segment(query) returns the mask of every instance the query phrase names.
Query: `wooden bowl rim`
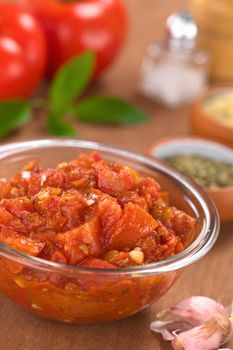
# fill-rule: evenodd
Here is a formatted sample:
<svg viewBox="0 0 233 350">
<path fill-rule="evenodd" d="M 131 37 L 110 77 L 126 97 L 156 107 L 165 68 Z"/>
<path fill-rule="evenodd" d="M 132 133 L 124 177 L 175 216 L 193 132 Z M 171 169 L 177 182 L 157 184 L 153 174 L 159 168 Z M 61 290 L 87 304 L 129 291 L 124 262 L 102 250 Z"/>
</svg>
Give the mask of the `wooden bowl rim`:
<svg viewBox="0 0 233 350">
<path fill-rule="evenodd" d="M 206 113 L 203 107 L 203 103 L 205 99 L 206 99 L 215 93 L 225 91 L 229 91 L 230 93 L 231 89 L 233 94 L 233 84 L 222 84 L 224 83 L 220 84 L 213 85 L 208 88 L 203 92 L 191 103 L 190 107 L 194 115 L 194 108 L 195 110 L 195 117 L 201 119 L 199 118 L 203 118 L 217 127 L 222 129 L 222 131 L 232 132 L 232 136 L 233 134 L 233 126 L 228 126 L 223 123 L 219 122 L 215 119 L 211 117 L 208 113 Z"/>
</svg>

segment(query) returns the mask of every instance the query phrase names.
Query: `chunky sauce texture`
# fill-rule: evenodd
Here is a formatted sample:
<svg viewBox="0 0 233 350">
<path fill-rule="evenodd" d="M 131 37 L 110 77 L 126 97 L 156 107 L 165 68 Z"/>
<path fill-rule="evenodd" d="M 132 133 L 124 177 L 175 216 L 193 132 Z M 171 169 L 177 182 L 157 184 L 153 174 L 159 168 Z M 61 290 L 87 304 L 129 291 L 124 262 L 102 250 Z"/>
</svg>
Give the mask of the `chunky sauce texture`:
<svg viewBox="0 0 233 350">
<path fill-rule="evenodd" d="M 160 190 L 160 186 L 154 179 L 140 176 L 135 169 L 122 164 L 106 162 L 97 153 L 82 154 L 76 159 L 68 163 L 59 164 L 56 168 L 43 169 L 32 161 L 26 165 L 23 170 L 10 180 L 0 179 L 0 241 L 14 249 L 29 255 L 57 263 L 75 266 L 109 269 L 131 267 L 155 262 L 172 256 L 182 251 L 192 238 L 195 220 L 184 212 L 168 205 L 169 194 Z M 151 276 L 125 275 L 105 276 L 84 274 L 78 270 L 71 276 L 60 270 L 43 271 L 39 268 L 1 257 L 0 262 L 0 290 L 23 307 L 41 316 L 56 320 L 74 323 L 83 323 L 107 321 L 128 316 L 144 308 L 160 297 L 172 285 L 178 273 Z"/>
<path fill-rule="evenodd" d="M 8 182 L 2 180 L 0 190 L 0 241 L 21 252 L 44 259 L 63 264 L 105 268 L 126 267 L 150 263 L 167 258 L 183 250 L 186 238 L 190 235 L 195 221 L 185 213 L 167 205 L 168 196 L 160 190 L 160 186 L 154 179 L 142 177 L 133 169 L 122 164 L 114 163 L 109 163 L 101 159 L 97 152 L 90 155 L 82 154 L 76 159 L 68 163 L 63 163 L 52 169 L 43 169 L 32 162 L 26 165 L 23 170 Z"/>
</svg>

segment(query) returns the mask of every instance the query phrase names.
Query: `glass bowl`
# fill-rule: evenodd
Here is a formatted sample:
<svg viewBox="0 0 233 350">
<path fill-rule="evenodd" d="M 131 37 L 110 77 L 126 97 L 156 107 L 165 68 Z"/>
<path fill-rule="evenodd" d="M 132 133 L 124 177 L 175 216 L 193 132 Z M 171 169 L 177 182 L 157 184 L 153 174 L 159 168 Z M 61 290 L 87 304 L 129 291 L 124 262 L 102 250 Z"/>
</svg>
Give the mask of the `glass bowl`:
<svg viewBox="0 0 233 350">
<path fill-rule="evenodd" d="M 0 244 L 0 290 L 15 302 L 35 314 L 49 319 L 71 323 L 93 323 L 109 321 L 123 318 L 138 312 L 158 300 L 173 284 L 183 269 L 201 258 L 211 249 L 217 238 L 219 230 L 219 220 L 214 204 L 205 192 L 191 181 L 159 161 L 133 153 L 92 142 L 71 140 L 43 140 L 10 144 L 0 147 L 0 177 L 10 177 L 20 170 L 24 164 L 33 159 L 45 167 L 54 166 L 61 162 L 68 161 L 74 158 L 80 153 L 96 150 L 107 160 L 122 162 L 134 167 L 143 175 L 154 177 L 170 194 L 171 203 L 195 217 L 197 222 L 195 228 L 195 236 L 192 243 L 182 252 L 168 259 L 151 264 L 121 269 L 111 269 L 83 268 L 55 263 L 21 253 L 3 244 Z"/>
</svg>

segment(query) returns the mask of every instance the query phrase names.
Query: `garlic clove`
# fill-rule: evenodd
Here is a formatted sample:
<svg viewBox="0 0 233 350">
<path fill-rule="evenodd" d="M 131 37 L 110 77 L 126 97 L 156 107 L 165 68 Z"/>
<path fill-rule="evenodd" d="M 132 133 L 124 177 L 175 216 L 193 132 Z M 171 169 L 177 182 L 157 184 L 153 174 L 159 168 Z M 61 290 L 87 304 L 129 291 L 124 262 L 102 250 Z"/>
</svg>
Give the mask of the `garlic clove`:
<svg viewBox="0 0 233 350">
<path fill-rule="evenodd" d="M 175 339 L 176 335 L 174 335 L 178 332 L 180 332 L 188 330 L 192 328 L 192 325 L 189 324 L 185 322 L 179 321 L 173 321 L 175 322 L 169 321 L 155 321 L 151 323 L 150 328 L 153 331 L 161 334 L 164 340 L 170 341 L 174 339 Z"/>
<path fill-rule="evenodd" d="M 175 338 L 172 341 L 172 345 L 175 350 L 217 350 L 223 344 L 228 340 L 231 335 L 232 330 L 232 326 L 229 319 L 226 319 L 222 317 L 213 317 L 201 325 L 193 328 L 187 331 L 181 332 L 180 334 L 176 334 Z"/>
<path fill-rule="evenodd" d="M 207 297 L 201 296 L 195 296 L 190 298 L 185 299 L 179 303 L 170 308 L 170 312 L 177 316 L 181 317 L 182 319 L 187 321 L 195 326 L 198 325 L 212 317 L 215 314 L 219 314 L 224 316 L 228 318 L 227 313 L 222 305 L 211 299 Z"/>
</svg>

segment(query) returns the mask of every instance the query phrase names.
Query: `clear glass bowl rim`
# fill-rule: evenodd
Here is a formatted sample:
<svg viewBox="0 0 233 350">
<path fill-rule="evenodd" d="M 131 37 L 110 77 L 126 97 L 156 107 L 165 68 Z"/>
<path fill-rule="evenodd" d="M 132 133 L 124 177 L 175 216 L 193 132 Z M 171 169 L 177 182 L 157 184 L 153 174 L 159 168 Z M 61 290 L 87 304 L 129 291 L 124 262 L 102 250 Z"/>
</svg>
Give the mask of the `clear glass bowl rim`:
<svg viewBox="0 0 233 350">
<path fill-rule="evenodd" d="M 219 232 L 220 224 L 217 210 L 213 202 L 204 190 L 202 189 L 191 180 L 161 161 L 151 157 L 138 154 L 133 152 L 91 141 L 67 139 L 46 139 L 44 140 L 37 140 L 13 143 L 0 146 L 0 160 L 6 156 L 18 154 L 26 150 L 62 147 L 73 147 L 86 149 L 88 151 L 94 150 L 106 152 L 110 155 L 128 157 L 133 161 L 139 162 L 143 165 L 148 167 L 152 170 L 156 170 L 173 179 L 173 181 L 178 182 L 190 190 L 203 209 L 205 216 L 205 223 L 196 239 L 182 252 L 170 258 L 150 264 L 127 268 L 106 269 L 94 268 L 84 268 L 56 263 L 22 253 L 0 242 L 0 256 L 13 261 L 30 267 L 48 272 L 64 274 L 74 277 L 81 274 L 87 275 L 92 274 L 103 276 L 116 276 L 133 275 L 136 277 L 141 277 L 145 275 L 157 275 L 171 272 L 182 269 L 187 266 L 197 261 L 205 255 L 212 247 L 217 239 Z"/>
</svg>

